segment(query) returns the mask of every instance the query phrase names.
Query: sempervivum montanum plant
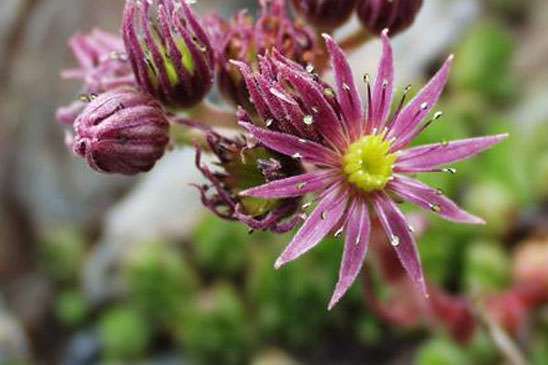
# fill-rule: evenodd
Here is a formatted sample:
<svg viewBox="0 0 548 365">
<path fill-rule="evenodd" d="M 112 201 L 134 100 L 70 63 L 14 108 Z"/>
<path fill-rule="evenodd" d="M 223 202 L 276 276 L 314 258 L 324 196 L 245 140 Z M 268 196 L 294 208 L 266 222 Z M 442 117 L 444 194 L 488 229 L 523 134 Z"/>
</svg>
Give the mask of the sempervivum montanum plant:
<svg viewBox="0 0 548 365">
<path fill-rule="evenodd" d="M 340 47 L 328 35 L 324 36 L 332 59 L 336 83 L 333 91 L 300 66 L 290 61 L 270 60 L 272 73 L 253 74 L 250 69 L 239 63 L 259 114 L 272 116 L 267 125 L 275 126 L 282 118 L 289 119 L 293 129 L 313 128 L 312 132 L 298 134 L 287 127 L 283 132 L 258 127 L 244 120 L 240 124 L 266 147 L 300 160 L 312 167 L 305 173 L 246 190 L 240 195 L 270 199 L 299 197 L 309 193 L 317 194 L 318 204 L 276 262 L 276 269 L 296 259 L 314 247 L 333 230 L 337 236 L 345 231 L 346 239 L 338 281 L 329 306 L 330 310 L 341 298 L 359 274 L 367 251 L 371 230 L 371 219 L 376 215 L 407 273 L 420 291 L 426 295 L 426 286 L 412 228 L 392 198 L 393 195 L 431 211 L 444 218 L 458 223 L 483 224 L 483 220 L 462 210 L 438 190 L 429 187 L 409 176 L 421 173 L 443 172 L 454 173 L 454 169 L 441 167 L 468 158 L 502 141 L 507 135 L 482 137 L 408 148 L 413 139 L 439 117 L 441 113 L 436 113 L 431 121 L 423 122 L 437 102 L 446 83 L 453 56 L 449 58 L 439 71 L 405 108 L 403 99 L 391 117 L 394 77 L 392 48 L 386 30 L 382 32 L 383 52 L 374 85 L 370 87 L 367 76 L 367 107 L 365 111 L 353 77 L 351 69 Z M 264 85 L 267 92 L 256 89 Z"/>
</svg>

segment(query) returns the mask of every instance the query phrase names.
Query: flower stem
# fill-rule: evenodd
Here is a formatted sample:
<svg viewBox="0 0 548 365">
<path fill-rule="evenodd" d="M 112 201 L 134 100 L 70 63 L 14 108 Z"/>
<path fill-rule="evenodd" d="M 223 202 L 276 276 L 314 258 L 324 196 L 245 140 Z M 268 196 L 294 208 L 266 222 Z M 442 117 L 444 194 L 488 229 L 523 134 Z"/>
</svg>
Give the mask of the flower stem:
<svg viewBox="0 0 548 365">
<path fill-rule="evenodd" d="M 235 111 L 228 109 L 220 108 L 207 100 L 204 101 L 192 109 L 185 110 L 186 117 L 190 118 L 210 127 L 237 128 L 238 124 L 237 116 Z"/>
<path fill-rule="evenodd" d="M 359 28 L 351 34 L 338 42 L 341 47 L 348 55 L 354 51 L 355 51 L 372 39 L 373 39 L 373 35 L 369 33 L 363 28 Z M 321 41 L 319 44 L 320 49 L 318 55 L 315 60 L 315 66 L 318 74 L 322 75 L 327 69 L 329 58 L 329 56 L 325 42 Z M 321 32 L 318 32 L 318 38 L 321 39 Z"/>
<path fill-rule="evenodd" d="M 528 363 L 524 355 L 521 351 L 518 346 L 502 328 L 486 313 L 480 308 L 476 308 L 476 316 L 480 323 L 485 329 L 490 339 L 494 346 L 501 355 L 503 357 L 511 364 L 516 365 L 526 365 Z"/>
<path fill-rule="evenodd" d="M 365 44 L 372 39 L 373 39 L 372 34 L 368 32 L 362 28 L 360 28 L 345 38 L 340 41 L 339 44 L 343 50 L 349 53 L 354 51 Z"/>
</svg>

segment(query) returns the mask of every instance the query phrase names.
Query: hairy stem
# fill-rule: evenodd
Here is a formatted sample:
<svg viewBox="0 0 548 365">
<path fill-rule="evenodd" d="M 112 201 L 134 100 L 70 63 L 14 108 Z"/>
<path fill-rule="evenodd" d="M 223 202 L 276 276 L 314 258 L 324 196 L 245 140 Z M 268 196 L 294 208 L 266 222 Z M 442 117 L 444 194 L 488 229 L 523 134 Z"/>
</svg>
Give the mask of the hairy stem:
<svg viewBox="0 0 548 365">
<path fill-rule="evenodd" d="M 372 34 L 368 33 L 365 29 L 359 28 L 353 32 L 353 33 L 339 41 L 338 42 L 342 49 L 346 52 L 347 56 L 358 49 L 364 45 L 373 38 Z M 318 74 L 322 75 L 327 69 L 329 59 L 329 55 L 324 41 L 320 41 L 319 44 L 320 49 L 318 55 L 315 60 L 315 66 Z M 318 32 L 318 39 L 321 39 L 321 33 L 323 32 Z M 329 34 L 331 32 L 325 32 Z"/>
<path fill-rule="evenodd" d="M 201 123 L 207 126 L 211 127 L 238 128 L 238 122 L 235 110 L 221 108 L 213 104 L 207 100 L 204 101 L 192 109 L 185 110 L 185 116 Z"/>
<path fill-rule="evenodd" d="M 516 365 L 527 365 L 528 363 L 524 355 L 518 346 L 504 330 L 486 313 L 480 308 L 476 308 L 476 316 L 481 325 L 484 327 L 491 341 L 497 350 L 501 355 L 504 358 L 511 364 Z"/>
<path fill-rule="evenodd" d="M 345 52 L 350 53 L 356 50 L 365 44 L 373 38 L 372 34 L 368 32 L 364 28 L 360 28 L 345 38 L 338 43 Z"/>
</svg>

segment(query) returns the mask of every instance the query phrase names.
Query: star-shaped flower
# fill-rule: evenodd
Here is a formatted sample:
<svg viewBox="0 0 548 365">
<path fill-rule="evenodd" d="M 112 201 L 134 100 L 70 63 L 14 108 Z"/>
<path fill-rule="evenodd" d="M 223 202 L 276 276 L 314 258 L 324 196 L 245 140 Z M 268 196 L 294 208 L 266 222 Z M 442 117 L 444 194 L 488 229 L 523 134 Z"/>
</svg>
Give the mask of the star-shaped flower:
<svg viewBox="0 0 548 365">
<path fill-rule="evenodd" d="M 338 281 L 328 309 L 333 307 L 349 289 L 359 273 L 366 255 L 371 232 L 372 218 L 376 216 L 384 229 L 403 266 L 417 287 L 426 295 L 425 281 L 412 228 L 395 202 L 393 196 L 415 204 L 451 221 L 468 224 L 484 224 L 483 220 L 462 210 L 440 191 L 423 184 L 411 176 L 419 173 L 440 172 L 455 173 L 454 169 L 443 166 L 468 158 L 489 148 L 507 138 L 506 134 L 468 139 L 409 148 L 408 144 L 442 114 L 436 113 L 428 122 L 423 122 L 437 102 L 447 81 L 453 57 L 449 57 L 439 71 L 411 102 L 404 106 L 404 97 L 394 113 L 390 114 L 394 87 L 393 53 L 387 30 L 382 32 L 383 52 L 374 85 L 370 86 L 367 76 L 367 108 L 364 108 L 348 62 L 340 47 L 328 36 L 324 35 L 334 68 L 336 84 L 334 90 L 307 70 L 276 53 L 261 60 L 261 73 L 254 73 L 245 64 L 236 62 L 245 78 L 252 99 L 259 114 L 266 122 L 267 129 L 259 127 L 242 118 L 241 125 L 264 146 L 302 161 L 309 169 L 304 173 L 246 190 L 240 195 L 257 198 L 272 199 L 299 197 L 311 193 L 316 194 L 318 204 L 276 262 L 274 267 L 279 268 L 309 251 L 331 232 L 345 233 L 346 239 Z"/>
</svg>

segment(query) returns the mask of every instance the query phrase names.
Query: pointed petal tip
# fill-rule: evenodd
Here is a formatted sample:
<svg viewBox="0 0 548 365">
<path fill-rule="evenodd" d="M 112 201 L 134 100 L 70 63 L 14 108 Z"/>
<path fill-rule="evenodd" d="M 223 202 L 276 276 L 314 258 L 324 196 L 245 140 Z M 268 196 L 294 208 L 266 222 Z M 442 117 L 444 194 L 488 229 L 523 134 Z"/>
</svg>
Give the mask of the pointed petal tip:
<svg viewBox="0 0 548 365">
<path fill-rule="evenodd" d="M 324 32 L 325 33 L 321 33 L 321 36 L 327 41 L 332 40 L 332 38 L 329 34 Z"/>
<path fill-rule="evenodd" d="M 346 292 L 348 288 L 345 289 L 341 284 L 341 282 L 337 283 L 336 287 L 328 305 L 328 311 L 331 311 L 340 301 Z"/>
<path fill-rule="evenodd" d="M 282 257 L 279 257 L 276 261 L 274 265 L 274 269 L 277 270 L 278 270 L 283 266 L 284 266 L 286 262 L 285 261 Z"/>
<path fill-rule="evenodd" d="M 330 301 L 327 308 L 328 311 L 332 311 L 334 307 L 335 307 L 338 302 L 340 298 L 337 298 L 333 297 Z"/>
<path fill-rule="evenodd" d="M 244 62 L 233 59 L 230 59 L 228 62 L 232 65 L 237 67 L 242 70 L 243 69 L 245 69 L 249 66 Z"/>
<path fill-rule="evenodd" d="M 419 277 L 415 283 L 415 286 L 416 284 L 418 290 L 423 294 L 425 298 L 429 298 L 429 295 L 427 287 L 424 276 L 422 275 L 420 278 Z"/>
</svg>

